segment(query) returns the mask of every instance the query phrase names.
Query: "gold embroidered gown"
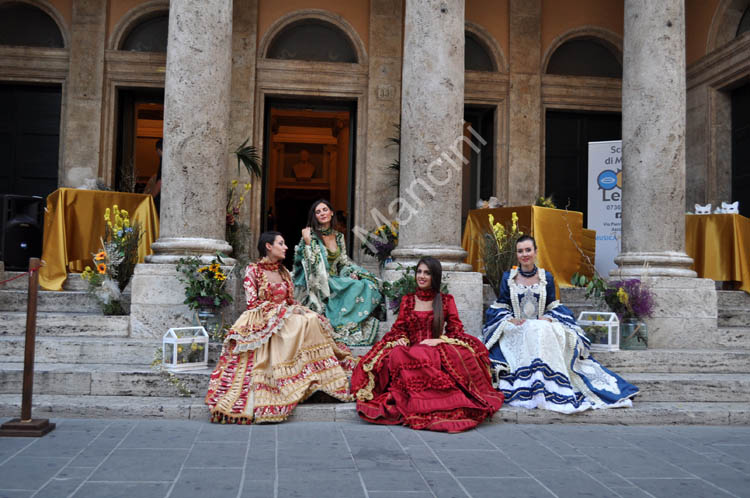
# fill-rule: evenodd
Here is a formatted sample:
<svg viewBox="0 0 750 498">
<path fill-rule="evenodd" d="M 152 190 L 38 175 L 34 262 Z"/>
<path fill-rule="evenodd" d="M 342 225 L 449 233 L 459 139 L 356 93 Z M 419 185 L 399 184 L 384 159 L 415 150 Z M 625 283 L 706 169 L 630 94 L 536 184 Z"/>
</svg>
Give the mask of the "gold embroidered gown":
<svg viewBox="0 0 750 498">
<path fill-rule="evenodd" d="M 272 269 L 277 266 L 260 263 L 248 265 L 243 284 L 247 300 L 247 309 L 232 326 L 225 340 L 219 361 L 211 377 L 205 401 L 211 411 L 211 422 L 246 424 L 283 421 L 291 414 L 295 406 L 318 390 L 342 401 L 349 401 L 353 399 L 349 392 L 349 380 L 355 363 L 348 348 L 333 341 L 331 325 L 326 318 L 294 302 L 292 281 L 288 271 L 282 266 L 278 269 L 283 282 L 269 282 L 263 268 Z"/>
</svg>

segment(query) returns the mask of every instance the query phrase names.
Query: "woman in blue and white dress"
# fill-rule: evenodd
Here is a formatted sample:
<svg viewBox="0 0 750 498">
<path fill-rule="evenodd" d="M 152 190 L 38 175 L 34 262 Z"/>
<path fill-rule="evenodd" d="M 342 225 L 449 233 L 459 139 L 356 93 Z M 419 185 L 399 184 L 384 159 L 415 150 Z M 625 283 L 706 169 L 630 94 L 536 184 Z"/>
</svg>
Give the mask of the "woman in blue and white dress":
<svg viewBox="0 0 750 498">
<path fill-rule="evenodd" d="M 519 266 L 503 274 L 498 300 L 487 310 L 482 339 L 489 351 L 495 386 L 504 393 L 506 404 L 526 408 L 543 408 L 564 413 L 573 413 L 593 408 L 632 407 L 631 398 L 638 394 L 638 389 L 597 362 L 589 353 L 590 342 L 576 322 L 570 310 L 557 301 L 553 275 L 535 265 L 537 247 L 534 238 L 525 234 L 517 241 L 516 250 Z"/>
</svg>

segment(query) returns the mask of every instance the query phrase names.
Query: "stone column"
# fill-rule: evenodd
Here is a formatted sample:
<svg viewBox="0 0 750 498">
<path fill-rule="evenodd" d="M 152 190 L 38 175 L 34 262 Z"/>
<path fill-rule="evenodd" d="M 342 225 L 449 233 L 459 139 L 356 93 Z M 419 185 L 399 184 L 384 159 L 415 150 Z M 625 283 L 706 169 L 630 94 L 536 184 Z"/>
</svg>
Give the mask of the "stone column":
<svg viewBox="0 0 750 498">
<path fill-rule="evenodd" d="M 540 182 L 542 161 L 541 156 L 542 125 L 541 92 L 541 0 L 510 0 L 509 5 L 509 56 L 509 65 L 510 77 L 508 122 L 509 130 L 507 203 L 511 206 L 532 204 L 539 195 L 542 187 Z"/>
<path fill-rule="evenodd" d="M 95 188 L 95 183 L 99 176 L 99 167 L 100 157 L 105 35 L 108 0 L 73 0 L 69 71 L 65 89 L 64 122 L 62 156 L 62 175 L 59 186 Z"/>
<path fill-rule="evenodd" d="M 464 0 L 406 0 L 404 27 L 404 50 L 402 72 L 400 204 L 400 223 L 399 244 L 393 255 L 398 263 L 413 265 L 422 256 L 433 256 L 441 261 L 450 292 L 455 296 L 462 320 L 470 333 L 479 334 L 481 324 L 482 290 L 481 275 L 470 271 L 472 267 L 464 262 L 467 253 L 460 246 L 461 224 L 461 184 L 465 144 L 463 130 L 464 86 Z"/>
<path fill-rule="evenodd" d="M 190 320 L 184 299 L 183 285 L 177 280 L 175 264 L 182 256 L 195 255 L 208 262 L 217 250 L 230 255 L 231 247 L 225 240 L 225 208 L 227 197 L 227 178 L 232 40 L 232 0 L 174 0 L 170 3 L 165 96 L 164 142 L 160 236 L 152 246 L 154 254 L 147 258 L 147 264 L 137 265 L 134 278 L 131 312 L 131 333 L 136 336 L 161 336 L 168 328 Z"/>
<path fill-rule="evenodd" d="M 650 320 L 650 347 L 700 347 L 712 343 L 707 329 L 716 329 L 716 295 L 712 281 L 694 278 L 697 274 L 691 269 L 692 261 L 685 253 L 685 147 L 686 113 L 685 30 L 684 0 L 666 0 L 658 2 L 647 0 L 625 0 L 625 9 L 622 99 L 623 171 L 622 251 L 615 260 L 619 266 L 612 276 L 625 278 L 634 277 L 644 278 L 654 291 L 656 302 L 654 318 Z"/>
</svg>

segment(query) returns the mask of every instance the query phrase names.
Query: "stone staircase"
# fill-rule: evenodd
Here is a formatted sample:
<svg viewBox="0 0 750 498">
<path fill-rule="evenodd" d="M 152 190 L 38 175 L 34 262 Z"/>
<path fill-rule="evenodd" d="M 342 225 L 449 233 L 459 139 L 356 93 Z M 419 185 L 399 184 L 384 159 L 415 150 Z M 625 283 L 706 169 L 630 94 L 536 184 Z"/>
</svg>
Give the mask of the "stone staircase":
<svg viewBox="0 0 750 498">
<path fill-rule="evenodd" d="M 208 412 L 202 401 L 211 369 L 176 374 L 195 395 L 179 398 L 176 388 L 149 367 L 154 353 L 160 345 L 159 340 L 130 338 L 128 317 L 107 317 L 100 314 L 95 302 L 85 293 L 83 283 L 73 275 L 62 292 L 39 292 L 34 397 L 34 417 L 151 417 L 207 419 Z M 664 350 L 624 351 L 596 354 L 599 360 L 638 386 L 642 390 L 632 409 L 590 411 L 571 417 L 540 410 L 522 410 L 505 407 L 493 418 L 494 422 L 549 423 L 666 424 L 671 423 L 720 424 L 750 424 L 750 296 L 740 292 L 719 291 L 719 338 L 713 350 Z M 0 417 L 19 416 L 22 383 L 26 295 L 26 279 L 22 278 L 0 287 Z M 353 403 L 307 403 L 296 408 L 293 418 L 297 420 L 351 420 L 357 418 Z M 579 289 L 563 289 L 562 300 L 577 313 L 590 307 Z M 355 348 L 355 355 L 364 354 L 368 348 Z M 214 345 L 211 356 L 216 357 L 219 349 Z M 10 278 L 15 274 L 7 271 L 4 278 Z"/>
</svg>

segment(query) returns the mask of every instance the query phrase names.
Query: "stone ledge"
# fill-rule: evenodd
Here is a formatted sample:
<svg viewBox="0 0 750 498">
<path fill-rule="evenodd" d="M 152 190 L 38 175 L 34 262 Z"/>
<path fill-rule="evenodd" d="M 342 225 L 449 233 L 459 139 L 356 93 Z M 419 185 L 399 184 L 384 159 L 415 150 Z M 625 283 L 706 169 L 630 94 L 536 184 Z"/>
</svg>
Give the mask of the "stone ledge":
<svg viewBox="0 0 750 498">
<path fill-rule="evenodd" d="M 750 403 L 648 402 L 635 402 L 633 408 L 619 409 L 592 410 L 572 415 L 565 415 L 543 410 L 528 410 L 512 407 L 504 407 L 494 415 L 490 423 L 550 424 L 554 423 L 575 424 L 652 425 L 684 424 L 689 425 L 750 425 Z M 75 418 L 150 418 L 208 420 L 208 411 L 201 398 L 175 398 L 112 396 L 89 396 L 75 397 L 48 395 L 34 396 L 33 415 L 38 418 L 70 417 Z M 368 425 L 357 416 L 354 402 L 335 404 L 302 404 L 297 407 L 287 423 L 303 421 L 318 421 L 322 422 L 349 421 Z M 1 394 L 0 399 L 0 417 L 16 417 L 20 411 L 20 395 Z"/>
</svg>

